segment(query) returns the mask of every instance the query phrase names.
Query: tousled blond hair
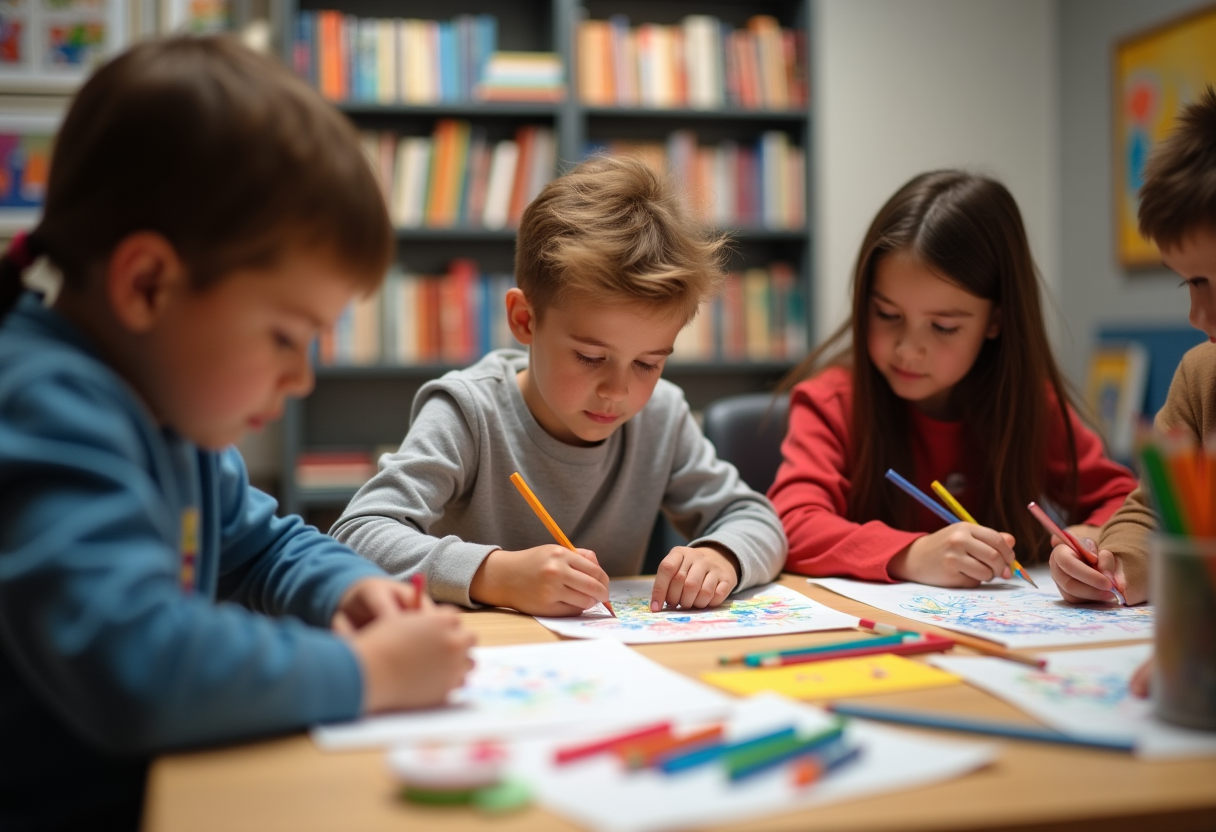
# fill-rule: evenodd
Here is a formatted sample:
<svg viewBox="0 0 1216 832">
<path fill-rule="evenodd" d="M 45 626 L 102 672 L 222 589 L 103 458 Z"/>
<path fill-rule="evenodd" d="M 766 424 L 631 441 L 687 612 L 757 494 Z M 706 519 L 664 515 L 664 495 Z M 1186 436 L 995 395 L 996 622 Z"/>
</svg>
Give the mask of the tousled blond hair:
<svg viewBox="0 0 1216 832">
<path fill-rule="evenodd" d="M 717 293 L 724 278 L 727 239 L 695 219 L 669 178 L 659 175 L 638 158 L 596 156 L 548 184 L 524 212 L 518 234 L 515 259 L 515 279 L 538 317 L 547 309 L 574 296 L 601 303 L 647 303 L 657 310 L 691 321 L 700 303 Z"/>
</svg>

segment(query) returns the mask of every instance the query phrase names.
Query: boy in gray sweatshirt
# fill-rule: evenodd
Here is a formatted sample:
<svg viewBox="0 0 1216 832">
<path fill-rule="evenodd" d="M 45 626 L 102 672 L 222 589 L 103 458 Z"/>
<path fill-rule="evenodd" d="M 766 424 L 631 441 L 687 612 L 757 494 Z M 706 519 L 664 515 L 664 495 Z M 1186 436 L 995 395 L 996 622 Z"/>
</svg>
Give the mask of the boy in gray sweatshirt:
<svg viewBox="0 0 1216 832">
<path fill-rule="evenodd" d="M 413 404 L 410 429 L 397 453 L 382 457 L 379 472 L 353 499 L 330 533 L 399 578 L 423 571 L 434 598 L 464 605 L 505 606 L 536 615 L 574 615 L 608 598 L 608 577 L 639 572 L 655 515 L 661 509 L 691 543 L 673 548 L 661 563 L 652 591 L 650 608 L 718 606 L 734 590 L 770 581 L 783 565 L 788 542 L 768 499 L 746 487 L 733 466 L 719 459 L 693 419 L 680 388 L 659 378 L 677 335 L 722 281 L 723 240 L 692 219 L 670 184 L 636 159 L 595 158 L 547 185 L 523 215 L 517 242 L 516 281 L 504 300 L 511 332 L 529 351 L 500 350 L 422 387 Z M 556 544 L 508 479 L 518 470 L 569 538 L 581 547 L 576 554 Z"/>
</svg>

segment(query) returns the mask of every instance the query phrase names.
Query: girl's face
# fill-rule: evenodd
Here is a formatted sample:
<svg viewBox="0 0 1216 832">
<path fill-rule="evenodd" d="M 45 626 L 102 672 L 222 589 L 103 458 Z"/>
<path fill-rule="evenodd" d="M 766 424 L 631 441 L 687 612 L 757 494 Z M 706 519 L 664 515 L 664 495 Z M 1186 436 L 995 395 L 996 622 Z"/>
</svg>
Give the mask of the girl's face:
<svg viewBox="0 0 1216 832">
<path fill-rule="evenodd" d="M 970 293 L 942 276 L 905 251 L 884 255 L 877 263 L 868 304 L 868 353 L 871 361 L 901 399 L 907 400 L 931 418 L 947 419 L 955 415 L 950 396 L 956 384 L 966 376 L 977 358 L 985 340 L 1000 334 L 999 309 L 990 301 Z"/>
</svg>

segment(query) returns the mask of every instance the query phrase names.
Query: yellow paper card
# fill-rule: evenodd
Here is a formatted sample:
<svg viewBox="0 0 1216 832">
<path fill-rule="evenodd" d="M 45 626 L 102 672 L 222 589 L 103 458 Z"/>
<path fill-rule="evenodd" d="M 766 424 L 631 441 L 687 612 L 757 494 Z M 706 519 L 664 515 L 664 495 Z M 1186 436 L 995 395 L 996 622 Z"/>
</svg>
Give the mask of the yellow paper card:
<svg viewBox="0 0 1216 832">
<path fill-rule="evenodd" d="M 920 689 L 958 683 L 961 678 L 937 668 L 893 654 L 878 655 L 796 664 L 775 668 L 705 673 L 700 677 L 705 681 L 739 695 L 749 695 L 765 691 L 772 691 L 797 699 L 828 699 Z"/>
</svg>

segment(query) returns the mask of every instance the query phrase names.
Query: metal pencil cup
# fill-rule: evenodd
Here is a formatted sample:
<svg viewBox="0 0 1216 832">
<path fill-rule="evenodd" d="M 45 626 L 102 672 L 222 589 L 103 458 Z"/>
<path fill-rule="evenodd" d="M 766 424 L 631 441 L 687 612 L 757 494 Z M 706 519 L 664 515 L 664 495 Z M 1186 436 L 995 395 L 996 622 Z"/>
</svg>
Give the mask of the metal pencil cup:
<svg viewBox="0 0 1216 832">
<path fill-rule="evenodd" d="M 1216 539 L 1200 539 L 1162 535 L 1154 538 L 1150 588 L 1155 614 L 1155 666 L 1152 692 L 1156 714 L 1164 720 L 1194 728 L 1216 730 Z"/>
</svg>

